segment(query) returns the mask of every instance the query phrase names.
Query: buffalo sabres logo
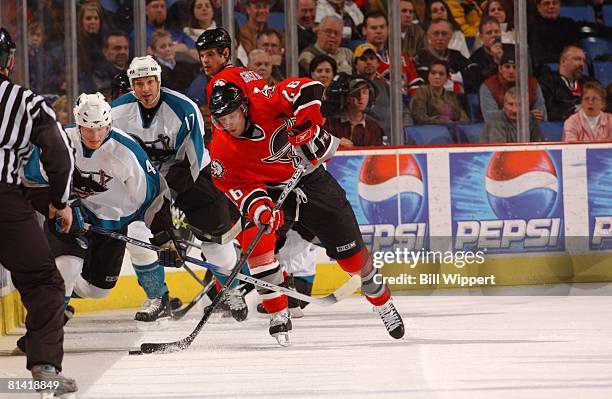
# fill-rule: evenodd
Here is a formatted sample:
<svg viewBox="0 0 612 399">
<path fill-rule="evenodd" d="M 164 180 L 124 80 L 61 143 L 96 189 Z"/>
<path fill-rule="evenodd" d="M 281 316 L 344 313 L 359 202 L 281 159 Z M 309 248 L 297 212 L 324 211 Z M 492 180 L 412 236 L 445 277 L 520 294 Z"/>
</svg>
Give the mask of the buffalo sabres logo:
<svg viewBox="0 0 612 399">
<path fill-rule="evenodd" d="M 216 178 L 223 178 L 226 172 L 226 171 L 225 167 L 221 164 L 219 160 L 215 159 L 211 161 L 211 175 Z"/>
<path fill-rule="evenodd" d="M 73 183 L 74 191 L 79 197 L 84 198 L 104 192 L 108 190 L 108 183 L 114 178 L 108 175 L 104 170 L 99 170 L 98 172 L 82 171 L 75 167 L 75 171 L 73 177 Z"/>
<path fill-rule="evenodd" d="M 276 162 L 287 163 L 292 163 L 296 169 L 300 163 L 300 156 L 295 153 L 292 146 L 288 141 L 287 134 L 287 127 L 293 124 L 291 120 L 287 120 L 286 123 L 277 128 L 269 142 L 269 151 L 271 155 L 261 160 L 266 163 L 272 163 Z"/>
</svg>

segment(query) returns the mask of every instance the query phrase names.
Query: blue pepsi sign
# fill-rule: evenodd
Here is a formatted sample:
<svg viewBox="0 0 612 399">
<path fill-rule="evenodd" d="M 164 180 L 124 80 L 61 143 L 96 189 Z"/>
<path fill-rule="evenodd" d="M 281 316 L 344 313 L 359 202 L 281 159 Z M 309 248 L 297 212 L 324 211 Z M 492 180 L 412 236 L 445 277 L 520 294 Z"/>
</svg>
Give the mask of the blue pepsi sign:
<svg viewBox="0 0 612 399">
<path fill-rule="evenodd" d="M 588 202 L 589 234 L 589 245 L 591 250 L 607 250 L 612 249 L 612 158 L 610 149 L 587 149 L 586 152 Z"/>
<path fill-rule="evenodd" d="M 563 223 L 563 199 L 561 150 L 537 150 L 533 151 L 513 151 L 462 153 L 450 153 L 451 210 L 453 243 L 454 250 L 486 250 L 490 253 L 507 253 L 531 251 L 558 251 L 564 249 Z"/>
</svg>

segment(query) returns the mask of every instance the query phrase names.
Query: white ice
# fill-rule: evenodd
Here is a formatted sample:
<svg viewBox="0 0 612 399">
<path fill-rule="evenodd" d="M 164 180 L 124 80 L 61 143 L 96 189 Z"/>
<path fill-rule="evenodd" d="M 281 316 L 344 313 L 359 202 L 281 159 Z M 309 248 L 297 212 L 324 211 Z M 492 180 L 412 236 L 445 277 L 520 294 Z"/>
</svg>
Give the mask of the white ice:
<svg viewBox="0 0 612 399">
<path fill-rule="evenodd" d="M 137 348 L 141 342 L 160 342 L 182 338 L 192 330 L 202 311 L 197 308 L 183 320 L 171 323 L 165 331 L 139 332 L 132 320 L 133 310 L 77 315 L 66 328 L 64 371 L 66 375 L 76 378 L 80 387 L 79 398 L 409 398 L 445 399 L 514 398 L 612 398 L 612 296 L 397 296 L 394 301 L 406 321 L 407 333 L 403 340 L 395 341 L 388 336 L 381 322 L 363 298 L 355 297 L 329 307 L 308 306 L 305 318 L 293 320 L 292 347 L 282 349 L 267 332 L 267 320 L 255 317 L 253 310 L 245 323 L 219 318 L 208 324 L 189 350 L 172 354 L 129 356 L 126 350 Z M 0 338 L 0 377 L 27 377 L 24 356 L 7 356 L 20 332 Z M 18 394 L 6 398 L 25 399 L 38 396 Z"/>
</svg>

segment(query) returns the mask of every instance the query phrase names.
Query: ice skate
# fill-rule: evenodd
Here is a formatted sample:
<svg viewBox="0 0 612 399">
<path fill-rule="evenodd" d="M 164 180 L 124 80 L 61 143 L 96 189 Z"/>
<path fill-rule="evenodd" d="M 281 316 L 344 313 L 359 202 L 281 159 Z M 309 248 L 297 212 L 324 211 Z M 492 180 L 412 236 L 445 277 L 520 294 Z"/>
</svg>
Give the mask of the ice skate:
<svg viewBox="0 0 612 399">
<path fill-rule="evenodd" d="M 274 337 L 281 346 L 286 347 L 291 345 L 289 334 L 292 328 L 292 325 L 289 312 L 287 308 L 286 308 L 278 312 L 270 315 L 270 324 L 269 331 L 270 335 Z"/>
<path fill-rule="evenodd" d="M 404 334 L 404 325 L 402 319 L 400 315 L 395 308 L 390 298 L 384 305 L 380 306 L 374 306 L 374 311 L 376 311 L 381 318 L 389 334 L 392 337 L 396 339 L 401 339 Z"/>
<path fill-rule="evenodd" d="M 248 314 L 248 308 L 241 291 L 238 287 L 233 289 L 228 289 L 224 294 L 222 301 L 228 305 L 232 316 L 235 320 L 239 322 L 243 321 L 247 318 Z"/>
<path fill-rule="evenodd" d="M 150 327 L 159 327 L 165 325 L 171 316 L 171 310 L 168 292 L 160 298 L 148 299 L 147 298 L 141 307 L 141 310 L 137 312 L 134 318 L 137 322 L 138 327 L 146 329 Z"/>
<path fill-rule="evenodd" d="M 79 391 L 75 380 L 64 376 L 56 370 L 54 366 L 47 364 L 33 366 L 31 371 L 33 380 L 38 381 L 49 386 L 37 391 L 41 394 L 41 398 L 58 398 L 67 399 L 75 397 L 74 392 Z"/>
</svg>

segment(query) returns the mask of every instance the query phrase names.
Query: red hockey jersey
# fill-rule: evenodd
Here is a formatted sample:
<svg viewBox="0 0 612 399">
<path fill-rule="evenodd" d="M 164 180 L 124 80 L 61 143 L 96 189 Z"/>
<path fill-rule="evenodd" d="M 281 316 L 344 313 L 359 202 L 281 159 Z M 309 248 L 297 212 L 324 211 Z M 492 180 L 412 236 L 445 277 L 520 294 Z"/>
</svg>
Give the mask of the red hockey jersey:
<svg viewBox="0 0 612 399">
<path fill-rule="evenodd" d="M 266 187 L 280 185 L 289 180 L 302 160 L 288 141 L 287 129 L 295 124 L 310 121 L 315 125 L 320 125 L 323 119 L 320 110 L 323 87 L 321 83 L 307 78 L 291 78 L 278 83 L 274 89 L 266 93 L 253 90 L 249 93 L 249 114 L 253 123 L 241 138 L 235 138 L 219 127 L 215 127 L 209 149 L 211 156 L 211 173 L 214 184 L 230 198 L 243 214 L 247 214 L 250 205 L 256 199 L 268 196 Z M 243 82 L 238 86 L 245 87 L 248 82 Z"/>
</svg>

